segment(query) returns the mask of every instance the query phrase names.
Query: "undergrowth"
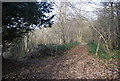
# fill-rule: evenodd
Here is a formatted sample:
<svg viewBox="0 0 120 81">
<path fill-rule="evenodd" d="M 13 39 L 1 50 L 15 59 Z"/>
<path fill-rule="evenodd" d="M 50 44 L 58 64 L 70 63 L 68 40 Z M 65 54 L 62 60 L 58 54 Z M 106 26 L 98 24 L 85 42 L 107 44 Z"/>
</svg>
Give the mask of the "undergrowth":
<svg viewBox="0 0 120 81">
<path fill-rule="evenodd" d="M 50 44 L 46 45 L 45 44 L 39 44 L 37 49 L 37 53 L 34 53 L 32 54 L 32 58 L 40 58 L 41 59 L 41 58 L 56 57 L 56 56 L 63 55 L 65 51 L 69 50 L 79 44 L 79 42 L 71 42 L 71 43 L 65 43 L 65 44 L 52 44 L 50 45 Z M 37 54 L 38 53 L 38 54 Z"/>
<path fill-rule="evenodd" d="M 88 52 L 93 55 L 94 58 L 98 58 L 97 57 L 101 59 L 109 61 L 111 59 L 120 59 L 120 50 L 115 50 L 111 52 L 113 53 L 109 54 L 107 53 L 106 50 L 103 49 L 101 44 L 98 51 L 98 53 L 99 54 L 95 55 L 96 54 L 97 44 L 93 42 L 88 42 L 87 46 L 88 44 Z"/>
</svg>

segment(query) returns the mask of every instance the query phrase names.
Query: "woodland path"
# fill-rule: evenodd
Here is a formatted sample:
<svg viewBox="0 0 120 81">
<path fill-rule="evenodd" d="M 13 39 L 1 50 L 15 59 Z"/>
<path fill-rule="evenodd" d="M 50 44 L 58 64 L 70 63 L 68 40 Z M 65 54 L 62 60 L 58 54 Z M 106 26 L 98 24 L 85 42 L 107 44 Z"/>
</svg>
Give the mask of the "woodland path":
<svg viewBox="0 0 120 81">
<path fill-rule="evenodd" d="M 9 79 L 7 80 L 14 79 L 42 79 L 40 78 L 45 79 L 103 79 L 107 78 L 112 79 L 116 79 L 118 76 L 118 69 L 117 67 L 113 67 L 111 68 L 106 66 L 96 58 L 94 58 L 90 55 L 88 55 L 86 48 L 87 47 L 83 45 L 79 45 L 74 48 L 66 52 L 63 56 L 55 58 L 50 58 L 42 60 L 22 61 L 21 62 L 14 65 L 11 64 L 15 69 L 20 68 L 20 72 L 12 73 L 8 74 L 3 76 L 3 79 Z"/>
</svg>

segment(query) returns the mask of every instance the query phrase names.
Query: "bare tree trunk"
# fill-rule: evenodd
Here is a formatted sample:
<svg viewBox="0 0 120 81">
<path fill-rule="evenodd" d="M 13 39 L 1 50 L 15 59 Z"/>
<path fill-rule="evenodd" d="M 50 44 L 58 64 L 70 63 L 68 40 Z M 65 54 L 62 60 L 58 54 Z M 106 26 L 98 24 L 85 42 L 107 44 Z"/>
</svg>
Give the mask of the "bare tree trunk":
<svg viewBox="0 0 120 81">
<path fill-rule="evenodd" d="M 117 23 L 118 21 L 117 28 L 117 42 L 118 40 L 117 46 L 118 44 L 117 49 L 120 49 L 120 2 L 118 2 L 117 5 Z"/>
<path fill-rule="evenodd" d="M 96 51 L 96 55 L 98 55 L 99 45 L 100 47 L 100 41 L 102 37 L 103 36 L 100 36 L 98 42 Z"/>
<path fill-rule="evenodd" d="M 107 40 L 105 38 L 95 27 L 96 26 L 92 27 L 101 37 L 104 41 L 106 46 L 107 52 L 110 53 L 110 51 Z M 91 26 L 90 25 L 90 27 L 91 27 Z"/>
<path fill-rule="evenodd" d="M 110 2 L 111 11 L 111 15 L 110 19 L 111 23 L 110 28 L 110 49 L 113 50 L 111 49 L 115 48 L 115 40 L 116 42 L 114 34 L 115 30 L 115 26 L 113 24 L 114 20 L 113 22 L 114 15 L 113 8 L 113 2 Z"/>
</svg>

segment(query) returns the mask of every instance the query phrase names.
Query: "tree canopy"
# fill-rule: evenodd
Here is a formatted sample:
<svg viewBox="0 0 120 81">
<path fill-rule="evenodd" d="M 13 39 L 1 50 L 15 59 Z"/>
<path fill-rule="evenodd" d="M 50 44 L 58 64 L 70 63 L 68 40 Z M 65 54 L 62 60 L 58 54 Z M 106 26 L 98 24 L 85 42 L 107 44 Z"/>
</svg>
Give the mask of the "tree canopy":
<svg viewBox="0 0 120 81">
<path fill-rule="evenodd" d="M 15 39 L 20 38 L 18 37 L 22 37 L 29 32 L 35 28 L 34 26 L 39 27 L 44 26 L 51 27 L 53 23 L 52 19 L 54 16 L 55 15 L 49 16 L 45 15 L 48 13 L 51 13 L 53 9 L 54 3 L 52 2 L 5 2 L 3 3 L 2 4 L 2 23 L 3 27 L 2 25 L 3 30 L 2 34 L 3 42 L 3 46 L 6 43 L 11 42 Z"/>
</svg>

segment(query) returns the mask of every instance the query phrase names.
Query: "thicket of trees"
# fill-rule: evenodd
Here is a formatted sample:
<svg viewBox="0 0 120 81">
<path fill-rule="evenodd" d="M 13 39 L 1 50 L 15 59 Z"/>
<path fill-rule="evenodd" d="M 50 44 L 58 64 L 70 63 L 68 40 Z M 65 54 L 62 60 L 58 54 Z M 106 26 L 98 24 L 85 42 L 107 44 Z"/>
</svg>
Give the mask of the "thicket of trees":
<svg viewBox="0 0 120 81">
<path fill-rule="evenodd" d="M 95 22 L 94 20 L 94 25 L 92 27 L 94 35 L 94 42 L 98 43 L 97 44 L 97 48 L 98 50 L 101 44 L 102 44 L 104 49 L 109 53 L 113 51 L 114 50 L 119 50 L 120 48 L 120 41 L 119 43 L 120 39 L 120 24 L 119 26 L 120 20 L 120 2 L 102 2 L 101 4 L 103 8 L 98 10 L 97 14 L 98 16 L 97 20 Z"/>
<path fill-rule="evenodd" d="M 13 40 L 15 40 L 20 37 L 24 37 L 24 35 L 28 33 L 32 30 L 33 30 L 35 26 L 40 27 L 44 25 L 45 26 L 49 25 L 48 26 L 50 27 L 53 23 L 54 22 L 50 20 L 54 17 L 52 15 L 51 17 L 44 14 L 46 14 L 52 12 L 53 8 L 53 4 L 55 3 L 49 2 L 40 2 L 42 3 L 36 2 L 5 2 L 3 3 L 2 4 L 2 22 L 3 28 L 2 26 L 3 32 L 2 36 L 3 40 L 3 45 L 7 43 L 12 43 Z"/>
<path fill-rule="evenodd" d="M 59 1 L 55 6 L 54 14 L 55 12 L 55 18 L 54 15 L 50 17 L 51 16 L 47 16 L 43 13 L 50 13 L 53 8 L 53 3 L 39 3 L 41 10 L 37 11 L 35 10 L 36 12 L 35 14 L 34 13 L 29 15 L 27 15 L 29 12 L 23 15 L 26 19 L 28 17 L 29 20 L 30 18 L 29 24 L 31 27 L 34 23 L 38 28 L 40 25 L 41 29 L 37 29 L 37 28 L 33 31 L 26 34 L 28 35 L 24 35 L 24 39 L 20 41 L 16 41 L 20 43 L 15 44 L 20 48 L 24 48 L 25 53 L 29 54 L 30 52 L 34 50 L 34 48 L 37 48 L 39 44 L 61 44 L 73 42 L 87 43 L 91 41 L 97 44 L 96 52 L 96 56 L 101 46 L 107 53 L 111 53 L 114 50 L 119 50 L 120 48 L 120 6 L 120 2 L 101 2 L 100 4 L 85 2 L 87 3 L 83 3 L 82 1 L 78 3 Z M 93 11 L 88 11 L 83 9 L 83 5 L 84 6 L 88 4 L 95 4 L 97 7 L 99 4 L 100 8 Z M 96 14 L 97 18 L 95 19 L 92 18 L 94 17 L 89 18 L 87 18 L 94 15 L 89 15 L 90 13 L 95 14 Z M 15 32 L 10 32 L 11 34 L 4 33 L 9 31 L 5 30 L 7 31 L 3 32 L 3 36 L 8 35 L 11 35 Z M 3 24 L 3 27 L 8 27 L 7 29 L 9 29 L 9 27 L 6 25 L 10 25 L 12 29 L 14 26 L 9 24 L 5 25 Z M 21 32 L 21 28 L 25 28 L 27 27 L 20 24 L 21 25 L 17 27 L 21 27 L 20 30 L 16 30 Z M 51 28 L 42 27 L 42 25 L 48 26 L 46 25 L 53 25 Z M 53 22 L 50 20 L 54 17 L 54 18 L 55 23 L 53 24 Z M 35 3 L 35 9 L 39 7 L 37 7 L 39 5 Z M 15 24 L 17 22 L 14 22 L 14 18 L 11 18 L 13 23 Z M 32 8 L 33 4 L 30 6 L 32 4 L 30 3 L 29 7 Z M 23 20 L 22 20 L 19 22 L 23 24 Z M 4 38 L 3 40 L 5 41 L 5 38 L 9 37 L 7 36 L 8 37 L 2 37 Z M 32 12 L 35 11 L 30 9 L 31 13 Z M 23 31 L 23 29 L 22 32 L 19 33 L 20 36 Z M 24 16 L 26 15 L 28 16 L 26 17 Z M 35 16 L 35 18 L 34 19 L 34 14 Z M 27 5 L 27 3 L 24 4 Z M 38 14 L 36 15 L 37 12 L 39 15 Z M 5 18 L 4 15 L 3 18 Z M 19 19 L 16 20 L 19 21 Z M 4 23 L 6 21 L 2 22 Z M 18 4 L 17 5 L 19 8 Z M 13 34 L 16 35 L 18 34 Z M 45 10 L 44 8 L 45 6 Z M 49 24 L 48 22 L 49 20 Z"/>
<path fill-rule="evenodd" d="M 81 42 L 86 42 L 91 41 L 97 44 L 96 55 L 100 47 L 106 51 L 107 53 L 111 53 L 114 50 L 119 50 L 120 48 L 120 42 L 119 44 L 120 38 L 120 23 L 119 25 L 120 19 L 120 2 L 101 2 L 100 4 L 90 3 L 86 3 L 89 4 L 94 4 L 97 6 L 101 6 L 100 8 L 95 10 L 96 11 L 84 11 L 84 12 L 89 13 L 93 13 L 97 15 L 97 19 L 91 20 L 87 19 L 82 13 L 83 12 L 82 8 L 81 10 L 82 6 L 76 7 L 74 3 L 70 2 L 60 2 L 58 6 L 57 4 L 57 11 L 56 9 L 57 14 L 56 18 L 56 22 L 53 26 L 53 28 L 49 29 L 41 29 L 41 34 L 39 34 L 41 38 L 35 40 L 37 41 L 41 41 L 41 43 L 48 44 L 60 44 L 72 42 L 76 41 Z M 80 5 L 83 3 L 77 3 Z M 34 38 L 36 38 L 35 36 Z M 35 44 L 35 41 L 34 42 Z"/>
<path fill-rule="evenodd" d="M 80 9 L 74 8 L 71 7 L 75 4 L 73 4 L 69 2 L 60 2 L 59 5 L 56 6 L 57 9 L 56 12 L 57 13 L 54 20 L 55 20 L 55 23 L 52 28 L 43 28 L 39 30 L 40 29 L 36 29 L 36 30 L 31 37 L 33 36 L 32 40 L 33 39 L 34 40 L 36 38 L 36 42 L 38 41 L 40 43 L 41 40 L 41 43 L 52 44 L 60 44 L 72 42 L 76 41 L 80 42 L 84 42 L 88 40 L 91 35 L 92 37 L 92 35 L 91 31 L 89 27 L 90 23 L 88 21 L 84 20 L 84 16 L 81 13 Z M 40 33 L 39 35 L 36 33 Z M 75 12 L 70 12 L 73 11 Z M 38 37 L 37 39 L 36 37 Z"/>
<path fill-rule="evenodd" d="M 47 15 L 47 14 L 52 12 L 54 4 L 53 2 L 49 2 L 45 1 L 47 2 L 3 2 L 2 5 L 2 38 L 3 48 L 3 52 L 8 51 L 12 50 L 11 49 L 10 47 L 12 47 L 15 51 L 14 47 L 18 46 L 17 47 L 18 49 L 21 48 L 19 49 L 24 49 L 24 45 L 23 40 L 25 35 L 26 35 L 37 27 L 39 28 L 43 26 L 44 27 L 51 27 L 53 23 L 52 18 L 55 16 L 53 15 L 51 16 Z M 20 41 L 22 44 L 22 48 L 21 45 L 19 45 Z"/>
</svg>

